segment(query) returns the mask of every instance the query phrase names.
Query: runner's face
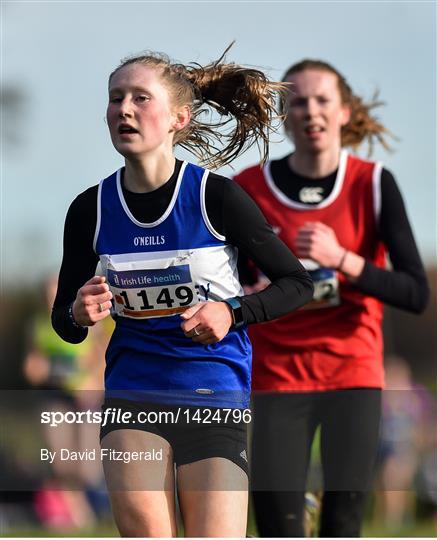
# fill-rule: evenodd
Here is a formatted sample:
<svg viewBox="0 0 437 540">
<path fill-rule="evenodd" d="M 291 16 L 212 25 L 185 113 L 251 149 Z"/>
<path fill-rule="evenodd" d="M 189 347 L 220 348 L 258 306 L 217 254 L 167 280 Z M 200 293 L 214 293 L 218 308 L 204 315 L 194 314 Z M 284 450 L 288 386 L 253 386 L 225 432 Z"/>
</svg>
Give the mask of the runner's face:
<svg viewBox="0 0 437 540">
<path fill-rule="evenodd" d="M 158 70 L 139 64 L 131 64 L 120 69 L 112 77 L 109 86 L 109 101 L 107 109 L 107 121 L 112 141 L 116 150 L 126 158 L 141 158 L 157 151 L 171 151 L 176 118 L 167 88 L 163 83 Z"/>
<path fill-rule="evenodd" d="M 309 69 L 290 75 L 286 81 L 293 83 L 288 102 L 288 108 L 285 126 L 295 145 L 297 152 L 301 151 L 318 153 L 340 145 L 341 137 L 341 127 L 349 122 L 350 115 L 349 108 L 342 103 L 336 75 L 327 71 Z"/>
</svg>

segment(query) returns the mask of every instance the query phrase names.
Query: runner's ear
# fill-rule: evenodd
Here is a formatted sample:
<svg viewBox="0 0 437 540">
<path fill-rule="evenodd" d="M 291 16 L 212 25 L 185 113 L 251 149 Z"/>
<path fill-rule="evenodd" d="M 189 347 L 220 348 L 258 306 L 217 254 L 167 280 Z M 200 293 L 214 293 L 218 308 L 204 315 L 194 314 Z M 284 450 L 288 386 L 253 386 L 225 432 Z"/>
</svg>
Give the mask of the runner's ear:
<svg viewBox="0 0 437 540">
<path fill-rule="evenodd" d="M 191 119 L 191 110 L 188 105 L 184 105 L 184 106 L 178 109 L 175 113 L 175 122 L 173 123 L 173 127 L 175 131 L 179 131 L 185 128 L 189 123 Z"/>
<path fill-rule="evenodd" d="M 350 106 L 345 104 L 345 105 L 342 106 L 341 114 L 341 118 L 340 122 L 341 126 L 344 126 L 348 124 L 350 120 L 351 116 L 351 110 Z"/>
</svg>

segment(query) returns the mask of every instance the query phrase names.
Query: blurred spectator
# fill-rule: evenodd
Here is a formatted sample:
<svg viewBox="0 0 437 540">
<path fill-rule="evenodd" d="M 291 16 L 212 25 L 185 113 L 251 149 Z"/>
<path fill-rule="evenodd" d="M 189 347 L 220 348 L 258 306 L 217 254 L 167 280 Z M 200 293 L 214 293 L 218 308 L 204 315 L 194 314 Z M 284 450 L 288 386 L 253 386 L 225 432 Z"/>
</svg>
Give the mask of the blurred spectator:
<svg viewBox="0 0 437 540">
<path fill-rule="evenodd" d="M 423 450 L 416 478 L 416 486 L 418 502 L 418 518 L 432 519 L 435 528 L 435 532 L 437 537 L 437 431 L 436 427 L 437 409 L 437 403 L 434 399 L 433 408 L 430 420 L 429 429 L 426 431 L 423 443 Z"/>
<path fill-rule="evenodd" d="M 23 365 L 24 375 L 31 386 L 42 391 L 40 399 L 44 411 L 99 410 L 102 398 L 104 359 L 104 352 L 108 343 L 109 333 L 103 324 L 91 329 L 88 339 L 79 345 L 73 345 L 62 340 L 53 330 L 51 324 L 51 311 L 57 288 L 57 277 L 51 276 L 46 281 L 44 288 L 44 308 L 34 319 L 29 338 L 29 350 Z M 106 496 L 102 499 L 101 492 L 104 485 L 100 462 L 61 460 L 56 459 L 53 463 L 48 479 L 35 495 L 35 510 L 40 520 L 45 526 L 63 530 L 88 527 L 94 523 L 96 515 L 109 508 Z M 43 424 L 43 436 L 48 449 L 59 452 L 62 447 L 77 451 L 98 446 L 98 429 L 95 425 L 84 424 L 63 424 L 55 428 Z"/>
<path fill-rule="evenodd" d="M 379 490 L 377 494 L 377 502 L 376 517 L 382 519 L 386 527 L 394 532 L 398 531 L 404 526 L 411 522 L 414 516 L 414 481 L 418 470 L 421 457 L 427 446 L 428 434 L 433 422 L 432 417 L 433 404 L 431 395 L 425 388 L 417 384 L 413 380 L 410 368 L 403 358 L 392 356 L 386 359 L 386 389 L 383 394 L 381 431 L 378 457 L 379 471 Z"/>
</svg>

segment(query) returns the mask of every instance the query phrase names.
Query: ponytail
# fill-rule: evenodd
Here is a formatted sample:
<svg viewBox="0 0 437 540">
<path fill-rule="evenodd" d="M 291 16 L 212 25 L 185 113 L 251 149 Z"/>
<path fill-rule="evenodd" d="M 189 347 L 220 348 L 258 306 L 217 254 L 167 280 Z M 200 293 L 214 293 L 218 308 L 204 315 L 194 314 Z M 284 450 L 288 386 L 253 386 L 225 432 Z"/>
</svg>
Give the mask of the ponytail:
<svg viewBox="0 0 437 540">
<path fill-rule="evenodd" d="M 270 81 L 262 71 L 238 65 L 234 63 L 224 63 L 225 56 L 233 42 L 218 60 L 205 66 L 193 63 L 189 65 L 173 64 L 165 55 L 152 53 L 127 59 L 111 74 L 110 79 L 116 71 L 129 64 L 138 63 L 161 70 L 161 77 L 168 88 L 174 104 L 178 106 L 189 105 L 191 112 L 191 121 L 185 128 L 175 133 L 174 142 L 195 155 L 201 164 L 217 168 L 228 164 L 256 144 L 259 150 L 262 162 L 267 161 L 270 133 L 278 131 L 283 116 L 278 112 L 282 107 L 289 84 Z M 216 121 L 210 117 L 215 113 L 219 114 Z"/>
</svg>

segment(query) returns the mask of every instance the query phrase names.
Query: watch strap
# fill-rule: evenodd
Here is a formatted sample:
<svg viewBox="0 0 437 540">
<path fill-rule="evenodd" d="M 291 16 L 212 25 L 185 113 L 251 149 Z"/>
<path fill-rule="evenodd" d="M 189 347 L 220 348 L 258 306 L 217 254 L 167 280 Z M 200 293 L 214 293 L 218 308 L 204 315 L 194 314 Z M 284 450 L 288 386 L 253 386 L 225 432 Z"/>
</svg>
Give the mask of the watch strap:
<svg viewBox="0 0 437 540">
<path fill-rule="evenodd" d="M 242 306 L 241 301 L 237 298 L 229 298 L 223 301 L 229 305 L 231 309 L 233 318 L 233 328 L 239 329 L 246 324 L 243 317 Z"/>
</svg>

